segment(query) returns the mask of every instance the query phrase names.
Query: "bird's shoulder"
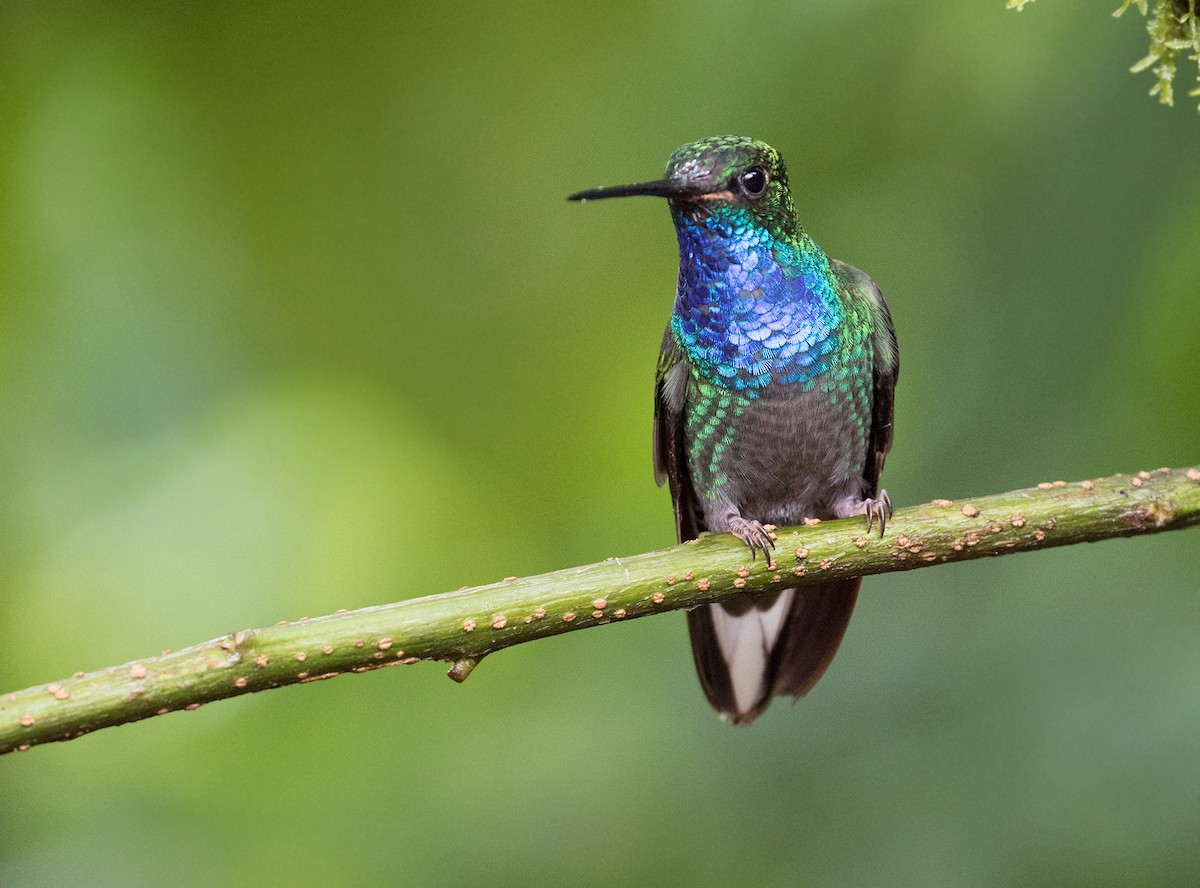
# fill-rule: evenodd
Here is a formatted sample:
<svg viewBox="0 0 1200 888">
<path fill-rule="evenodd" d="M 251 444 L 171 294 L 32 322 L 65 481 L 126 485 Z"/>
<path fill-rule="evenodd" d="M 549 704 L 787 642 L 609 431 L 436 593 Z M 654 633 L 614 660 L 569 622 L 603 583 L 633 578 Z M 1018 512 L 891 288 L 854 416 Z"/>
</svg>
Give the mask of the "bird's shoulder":
<svg viewBox="0 0 1200 888">
<path fill-rule="evenodd" d="M 836 279 L 845 296 L 865 309 L 871 329 L 877 370 L 894 373 L 898 363 L 898 352 L 893 322 L 885 298 L 875 281 L 865 272 L 843 261 L 830 258 L 830 265 Z"/>
<path fill-rule="evenodd" d="M 661 346 L 656 371 L 654 406 L 654 430 L 655 480 L 660 486 L 668 479 L 668 475 L 679 470 L 681 459 L 682 422 L 689 369 L 687 358 L 674 339 L 672 326 L 668 324 Z"/>
</svg>

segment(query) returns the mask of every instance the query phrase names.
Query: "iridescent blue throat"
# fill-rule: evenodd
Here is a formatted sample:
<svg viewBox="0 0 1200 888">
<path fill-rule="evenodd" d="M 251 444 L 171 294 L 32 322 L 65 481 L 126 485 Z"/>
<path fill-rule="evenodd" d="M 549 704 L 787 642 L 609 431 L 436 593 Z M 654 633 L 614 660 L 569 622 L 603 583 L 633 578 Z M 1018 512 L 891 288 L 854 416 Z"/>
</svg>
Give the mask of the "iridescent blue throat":
<svg viewBox="0 0 1200 888">
<path fill-rule="evenodd" d="M 701 375 L 713 383 L 751 395 L 770 383 L 809 383 L 825 372 L 831 355 L 838 348 L 837 333 L 842 316 L 827 256 L 803 234 L 799 245 L 788 239 L 775 239 L 743 210 L 733 209 L 720 214 L 706 215 L 699 223 L 673 210 L 681 254 L 679 285 L 671 323 L 674 339 Z"/>
</svg>

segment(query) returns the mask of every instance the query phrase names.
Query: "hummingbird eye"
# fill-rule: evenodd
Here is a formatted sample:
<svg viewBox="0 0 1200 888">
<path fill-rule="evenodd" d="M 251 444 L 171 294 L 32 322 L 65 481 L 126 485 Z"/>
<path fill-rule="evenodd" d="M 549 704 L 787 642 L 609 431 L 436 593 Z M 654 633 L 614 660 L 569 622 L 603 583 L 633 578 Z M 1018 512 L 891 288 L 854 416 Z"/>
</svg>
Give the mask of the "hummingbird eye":
<svg viewBox="0 0 1200 888">
<path fill-rule="evenodd" d="M 768 176 L 765 170 L 758 166 L 754 166 L 739 176 L 740 186 L 747 196 L 754 198 L 760 197 L 765 193 L 768 182 Z"/>
</svg>

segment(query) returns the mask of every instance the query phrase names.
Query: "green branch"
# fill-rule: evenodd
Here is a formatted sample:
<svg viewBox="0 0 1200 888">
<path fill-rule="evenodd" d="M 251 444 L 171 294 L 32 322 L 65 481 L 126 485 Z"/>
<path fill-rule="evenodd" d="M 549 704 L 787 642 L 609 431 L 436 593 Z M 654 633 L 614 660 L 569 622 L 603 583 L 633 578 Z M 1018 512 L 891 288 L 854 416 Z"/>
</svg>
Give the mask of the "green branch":
<svg viewBox="0 0 1200 888">
<path fill-rule="evenodd" d="M 1074 483 L 1043 483 L 1033 488 L 957 502 L 941 500 L 896 511 L 884 537 L 867 534 L 862 519 L 830 521 L 777 530 L 775 563 L 747 563 L 745 546 L 728 535 L 710 536 L 665 550 L 386 605 L 238 632 L 205 643 L 0 696 L 0 754 L 76 737 L 92 731 L 248 693 L 426 660 L 450 661 L 449 677 L 462 682 L 486 655 L 510 646 L 548 636 L 720 600 L 728 595 L 894 571 L 1200 525 L 1200 466 Z"/>
</svg>

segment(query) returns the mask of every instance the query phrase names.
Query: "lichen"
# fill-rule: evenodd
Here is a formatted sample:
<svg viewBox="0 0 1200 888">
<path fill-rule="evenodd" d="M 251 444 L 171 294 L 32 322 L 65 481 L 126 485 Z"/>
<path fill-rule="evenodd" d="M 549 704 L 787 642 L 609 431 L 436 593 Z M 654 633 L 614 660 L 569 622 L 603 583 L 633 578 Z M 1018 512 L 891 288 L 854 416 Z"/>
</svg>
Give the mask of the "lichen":
<svg viewBox="0 0 1200 888">
<path fill-rule="evenodd" d="M 1197 14 L 1197 0 L 1155 0 L 1151 9 L 1150 0 L 1123 0 L 1121 6 L 1112 15 L 1119 18 L 1131 5 L 1148 18 L 1147 29 L 1150 35 L 1149 53 L 1129 69 L 1134 74 L 1151 68 L 1157 79 L 1149 94 L 1157 97 L 1161 103 L 1174 106 L 1174 83 L 1180 54 L 1187 52 L 1184 58 L 1197 64 L 1196 81 L 1200 84 L 1200 19 Z M 1034 0 L 1007 0 L 1007 8 L 1019 11 Z M 1187 92 L 1190 97 L 1200 97 L 1200 85 Z"/>
</svg>

